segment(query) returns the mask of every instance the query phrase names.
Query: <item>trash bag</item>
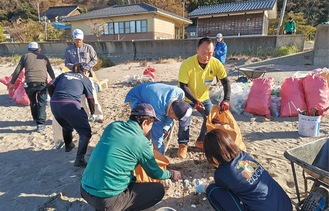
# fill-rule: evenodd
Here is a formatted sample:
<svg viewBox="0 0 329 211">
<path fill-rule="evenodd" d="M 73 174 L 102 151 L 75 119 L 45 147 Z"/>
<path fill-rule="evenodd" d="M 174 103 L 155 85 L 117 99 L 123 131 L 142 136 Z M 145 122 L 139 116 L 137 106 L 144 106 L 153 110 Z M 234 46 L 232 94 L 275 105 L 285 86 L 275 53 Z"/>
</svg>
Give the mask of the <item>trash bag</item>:
<svg viewBox="0 0 329 211">
<path fill-rule="evenodd" d="M 287 117 L 298 116 L 298 109 L 302 111 L 306 110 L 306 106 L 305 97 L 303 89 L 303 78 L 294 77 L 290 77 L 285 79 L 281 86 L 281 104 L 280 113 L 281 117 Z"/>
<path fill-rule="evenodd" d="M 270 113 L 271 95 L 273 82 L 273 78 L 258 78 L 253 80 L 251 89 L 249 94 L 248 97 L 244 111 L 254 114 L 266 116 L 268 118 L 272 117 Z"/>
<path fill-rule="evenodd" d="M 314 74 L 306 76 L 303 80 L 303 89 L 304 91 L 307 108 L 308 113 L 312 116 L 314 110 L 322 111 L 329 107 L 329 90 L 327 80 L 323 77 Z M 328 114 L 329 110 L 328 110 L 322 114 L 323 116 Z"/>
<path fill-rule="evenodd" d="M 137 183 L 152 182 L 160 182 L 160 180 L 154 179 L 148 176 L 144 169 L 143 169 L 141 165 L 139 165 L 135 168 L 134 172 L 135 178 L 136 176 L 136 181 Z M 169 160 L 163 155 L 159 152 L 155 150 L 153 150 L 155 159 L 161 169 L 166 170 L 167 170 L 167 165 L 169 164 Z"/>
<path fill-rule="evenodd" d="M 208 116 L 206 123 L 207 131 L 209 131 L 215 129 L 220 129 L 228 133 L 239 147 L 241 150 L 246 151 L 246 147 L 243 141 L 242 142 L 242 137 L 240 129 L 237 123 L 232 114 L 229 110 L 224 111 L 220 111 L 220 106 L 213 106 Z"/>
<path fill-rule="evenodd" d="M 24 88 L 24 83 L 21 83 L 17 88 L 16 90 L 15 88 L 14 94 L 12 98 L 17 104 L 23 105 L 27 106 L 30 105 L 30 102 L 28 97 Z"/>
</svg>

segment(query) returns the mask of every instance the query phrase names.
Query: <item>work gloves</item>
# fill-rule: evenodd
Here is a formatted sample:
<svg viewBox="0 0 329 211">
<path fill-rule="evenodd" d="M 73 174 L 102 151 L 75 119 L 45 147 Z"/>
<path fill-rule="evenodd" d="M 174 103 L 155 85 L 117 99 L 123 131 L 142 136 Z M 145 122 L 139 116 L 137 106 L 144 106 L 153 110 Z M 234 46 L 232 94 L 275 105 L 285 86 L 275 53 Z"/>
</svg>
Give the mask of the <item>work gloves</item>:
<svg viewBox="0 0 329 211">
<path fill-rule="evenodd" d="M 224 111 L 229 110 L 229 101 L 224 100 L 220 103 L 220 107 L 221 111 Z"/>
<path fill-rule="evenodd" d="M 203 104 L 201 103 L 203 102 L 197 101 L 197 103 L 195 103 L 195 109 L 201 113 L 203 113 L 205 110 L 205 108 Z"/>
</svg>

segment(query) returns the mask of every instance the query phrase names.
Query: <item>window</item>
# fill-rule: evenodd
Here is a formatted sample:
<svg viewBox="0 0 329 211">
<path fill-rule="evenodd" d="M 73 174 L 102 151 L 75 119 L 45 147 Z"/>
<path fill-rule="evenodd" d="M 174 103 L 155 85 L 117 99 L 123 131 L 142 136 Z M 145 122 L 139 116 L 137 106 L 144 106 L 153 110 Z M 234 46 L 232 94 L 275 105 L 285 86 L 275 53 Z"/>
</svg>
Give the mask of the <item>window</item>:
<svg viewBox="0 0 329 211">
<path fill-rule="evenodd" d="M 137 20 L 139 21 L 134 21 L 116 22 L 108 22 L 104 30 L 104 34 L 119 34 L 138 33 L 142 33 L 147 32 L 147 20 Z"/>
</svg>

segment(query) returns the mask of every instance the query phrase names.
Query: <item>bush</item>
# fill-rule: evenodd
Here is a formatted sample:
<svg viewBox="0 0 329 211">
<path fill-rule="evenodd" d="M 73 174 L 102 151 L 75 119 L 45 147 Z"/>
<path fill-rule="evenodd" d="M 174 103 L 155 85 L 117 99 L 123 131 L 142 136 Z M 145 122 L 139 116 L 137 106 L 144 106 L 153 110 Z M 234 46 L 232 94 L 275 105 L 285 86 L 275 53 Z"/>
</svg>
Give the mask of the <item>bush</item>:
<svg viewBox="0 0 329 211">
<path fill-rule="evenodd" d="M 102 68 L 114 66 L 114 63 L 108 58 L 104 58 L 100 55 L 98 55 L 98 61 L 97 63 L 94 67 L 94 71 L 96 71 Z"/>
</svg>

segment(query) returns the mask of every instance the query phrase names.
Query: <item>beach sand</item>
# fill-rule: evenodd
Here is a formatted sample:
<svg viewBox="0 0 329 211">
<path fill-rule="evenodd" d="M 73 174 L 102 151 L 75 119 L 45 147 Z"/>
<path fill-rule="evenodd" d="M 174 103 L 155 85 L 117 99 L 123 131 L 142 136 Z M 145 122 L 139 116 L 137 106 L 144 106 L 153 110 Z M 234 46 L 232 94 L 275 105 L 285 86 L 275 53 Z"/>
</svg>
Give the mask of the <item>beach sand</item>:
<svg viewBox="0 0 329 211">
<path fill-rule="evenodd" d="M 77 168 L 73 166 L 77 148 L 68 153 L 64 152 L 63 148 L 57 150 L 53 139 L 52 116 L 49 105 L 47 108 L 47 128 L 40 133 L 36 133 L 36 128 L 32 120 L 29 107 L 18 105 L 10 99 L 5 86 L 0 83 L 0 107 L 1 111 L 0 120 L 0 204 L 1 210 L 93 210 L 80 196 L 79 184 L 83 172 L 83 168 Z M 242 133 L 243 139 L 247 147 L 247 152 L 260 162 L 264 167 L 282 187 L 292 200 L 293 204 L 297 202 L 295 189 L 290 162 L 282 154 L 287 150 L 318 139 L 329 136 L 329 116 L 322 117 L 319 137 L 301 137 L 298 133 L 298 118 L 294 117 L 266 119 L 262 116 L 247 117 L 247 116 L 234 114 Z M 129 112 L 128 106 L 123 103 L 125 95 L 131 88 L 125 81 L 125 76 L 142 75 L 146 64 L 138 62 L 127 62 L 95 72 L 100 80 L 109 79 L 109 88 L 98 93 L 98 98 L 101 104 L 105 117 L 105 123 L 91 123 L 93 135 L 89 145 L 86 158 L 88 159 L 99 139 L 105 127 L 110 123 L 116 120 L 127 120 Z M 193 179 L 199 179 L 204 182 L 212 182 L 214 169 L 207 163 L 202 152 L 194 147 L 194 142 L 198 135 L 203 118 L 194 112 L 191 125 L 188 159 L 183 160 L 176 157 L 177 147 L 177 129 L 175 130 L 166 155 L 171 163 L 168 168 L 180 170 L 183 174 L 183 178 L 192 183 Z M 164 199 L 154 207 L 149 209 L 150 211 L 160 207 L 172 207 L 178 210 L 211 210 L 211 207 L 204 194 L 196 195 L 193 186 L 184 186 L 182 182 L 175 182 L 166 192 Z M 156 69 L 156 81 L 176 85 L 178 76 L 178 72 L 181 61 L 169 59 L 154 62 L 150 61 L 148 65 Z M 312 66 L 267 65 L 267 71 L 264 77 L 273 77 L 276 85 L 280 85 L 285 78 L 293 76 L 296 72 L 305 73 L 316 68 Z M 229 61 L 225 66 L 229 74 L 230 81 L 234 82 L 238 76 L 235 66 L 252 62 L 252 59 L 244 58 L 239 58 Z M 16 67 L 2 64 L 0 68 L 0 78 L 10 75 Z M 299 187 L 302 193 L 304 189 L 302 180 L 301 169 L 297 168 Z M 75 144 L 78 137 L 76 133 L 74 138 Z"/>
</svg>

